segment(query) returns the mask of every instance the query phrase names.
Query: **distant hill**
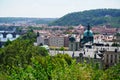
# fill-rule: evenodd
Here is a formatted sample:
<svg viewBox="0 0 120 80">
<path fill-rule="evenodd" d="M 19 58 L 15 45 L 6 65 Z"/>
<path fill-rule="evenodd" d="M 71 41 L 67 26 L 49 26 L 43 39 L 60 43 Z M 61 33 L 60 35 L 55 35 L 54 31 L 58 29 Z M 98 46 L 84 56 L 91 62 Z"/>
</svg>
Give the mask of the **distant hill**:
<svg viewBox="0 0 120 80">
<path fill-rule="evenodd" d="M 89 23 L 94 26 L 95 25 L 101 25 L 108 24 L 114 27 L 120 27 L 120 9 L 98 9 L 94 10 L 88 10 L 80 12 L 78 12 L 70 13 L 66 15 L 51 23 L 48 25 L 52 25 L 67 26 L 76 26 L 80 24 L 85 25 L 87 25 Z"/>
<path fill-rule="evenodd" d="M 32 23 L 41 24 L 48 24 L 58 19 L 56 18 L 39 18 L 41 19 L 33 20 Z"/>
<path fill-rule="evenodd" d="M 0 23 L 30 23 L 43 24 L 47 24 L 57 19 L 58 18 L 31 18 L 17 17 L 0 17 Z"/>
</svg>

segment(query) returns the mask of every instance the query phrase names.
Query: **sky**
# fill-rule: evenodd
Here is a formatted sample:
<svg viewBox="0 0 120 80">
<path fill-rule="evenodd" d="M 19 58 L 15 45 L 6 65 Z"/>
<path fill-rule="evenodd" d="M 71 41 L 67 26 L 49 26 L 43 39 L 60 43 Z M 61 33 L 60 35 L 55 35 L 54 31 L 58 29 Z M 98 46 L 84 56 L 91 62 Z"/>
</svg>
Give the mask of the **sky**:
<svg viewBox="0 0 120 80">
<path fill-rule="evenodd" d="M 58 18 L 63 16 L 69 13 L 82 11 L 86 10 L 95 9 L 101 9 L 105 8 L 120 9 L 120 0 L 0 0 L 0 17 L 31 17 L 48 18 Z"/>
</svg>

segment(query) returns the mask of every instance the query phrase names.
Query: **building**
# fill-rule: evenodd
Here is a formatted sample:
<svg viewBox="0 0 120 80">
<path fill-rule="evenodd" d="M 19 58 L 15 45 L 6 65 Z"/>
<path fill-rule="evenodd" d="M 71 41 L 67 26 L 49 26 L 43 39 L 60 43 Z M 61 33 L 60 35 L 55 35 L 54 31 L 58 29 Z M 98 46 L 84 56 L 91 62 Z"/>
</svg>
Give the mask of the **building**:
<svg viewBox="0 0 120 80">
<path fill-rule="evenodd" d="M 87 30 L 84 31 L 83 35 L 83 39 L 80 40 L 80 43 L 83 44 L 87 43 L 88 42 L 92 42 L 93 43 L 94 38 L 93 37 L 93 33 L 90 29 L 90 28 L 89 24 Z"/>
<path fill-rule="evenodd" d="M 37 45 L 44 45 L 44 37 L 41 35 L 40 34 L 37 38 Z"/>
<path fill-rule="evenodd" d="M 102 42 L 110 42 L 114 40 L 115 39 L 117 38 L 113 35 L 107 35 L 99 34 L 95 34 L 94 37 L 94 43 L 99 42 L 97 43 Z"/>
<path fill-rule="evenodd" d="M 69 50 L 74 51 L 78 51 L 80 48 L 80 38 L 75 35 L 71 35 L 71 37 L 69 39 Z"/>
<path fill-rule="evenodd" d="M 116 36 L 116 42 L 119 42 L 120 44 L 120 34 L 119 32 Z"/>
<path fill-rule="evenodd" d="M 84 28 L 85 30 L 84 26 L 80 25 L 79 26 L 75 28 L 75 33 L 83 34 L 84 32 Z"/>
<path fill-rule="evenodd" d="M 44 39 L 44 43 L 45 45 L 49 45 L 49 37 L 45 37 Z"/>
<path fill-rule="evenodd" d="M 119 63 L 120 61 L 120 53 L 119 50 L 118 52 L 116 48 L 115 51 L 105 51 L 104 54 L 104 62 L 103 63 L 105 68 L 107 68 L 114 65 Z"/>
<path fill-rule="evenodd" d="M 59 47 L 63 47 L 64 45 L 64 37 L 62 36 L 50 36 L 49 39 L 49 46 Z"/>
<path fill-rule="evenodd" d="M 92 31 L 95 33 L 106 34 L 112 35 L 116 33 L 118 30 L 117 28 L 108 27 L 107 25 L 103 26 L 98 26 L 92 27 Z"/>
<path fill-rule="evenodd" d="M 117 28 L 117 33 L 120 33 L 120 28 Z"/>
<path fill-rule="evenodd" d="M 64 36 L 64 47 L 68 47 L 69 45 L 69 37 L 68 36 Z"/>
</svg>

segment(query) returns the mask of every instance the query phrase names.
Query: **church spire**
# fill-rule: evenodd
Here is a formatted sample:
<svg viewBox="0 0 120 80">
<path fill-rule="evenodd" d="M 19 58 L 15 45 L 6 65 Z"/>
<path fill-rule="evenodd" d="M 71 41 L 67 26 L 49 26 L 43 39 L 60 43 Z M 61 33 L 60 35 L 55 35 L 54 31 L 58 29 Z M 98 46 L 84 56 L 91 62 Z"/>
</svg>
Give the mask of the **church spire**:
<svg viewBox="0 0 120 80">
<path fill-rule="evenodd" d="M 90 29 L 90 25 L 88 23 L 88 27 L 87 25 L 88 28 L 88 32 Z"/>
</svg>

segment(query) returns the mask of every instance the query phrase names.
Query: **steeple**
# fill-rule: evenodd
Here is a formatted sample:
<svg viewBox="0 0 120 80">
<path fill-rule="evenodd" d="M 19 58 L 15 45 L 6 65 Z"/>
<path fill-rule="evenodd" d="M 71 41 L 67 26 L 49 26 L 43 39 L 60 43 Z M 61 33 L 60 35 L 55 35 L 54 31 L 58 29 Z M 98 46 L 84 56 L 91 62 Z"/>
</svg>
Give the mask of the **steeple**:
<svg viewBox="0 0 120 80">
<path fill-rule="evenodd" d="M 88 32 L 90 30 L 90 26 L 89 23 L 87 27 L 88 29 L 87 28 Z"/>
<path fill-rule="evenodd" d="M 87 31 L 88 30 L 87 34 L 89 37 L 90 30 L 90 26 L 89 23 L 87 27 L 88 27 Z"/>
</svg>

